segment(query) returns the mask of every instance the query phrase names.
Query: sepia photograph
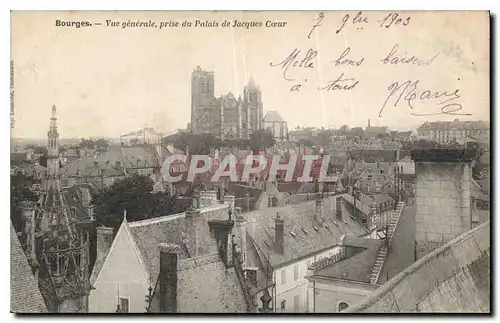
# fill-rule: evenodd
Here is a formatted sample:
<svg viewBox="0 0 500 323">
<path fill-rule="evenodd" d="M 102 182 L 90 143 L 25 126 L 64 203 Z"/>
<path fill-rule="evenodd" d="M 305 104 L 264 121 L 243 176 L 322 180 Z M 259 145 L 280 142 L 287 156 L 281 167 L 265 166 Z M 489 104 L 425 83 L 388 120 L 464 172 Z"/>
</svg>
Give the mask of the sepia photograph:
<svg viewBox="0 0 500 323">
<path fill-rule="evenodd" d="M 71 313 L 149 314 L 153 313 L 258 314 L 360 314 L 491 313 L 490 248 L 490 104 L 490 11 L 15 11 L 10 12 L 10 312 L 17 314 Z"/>
</svg>

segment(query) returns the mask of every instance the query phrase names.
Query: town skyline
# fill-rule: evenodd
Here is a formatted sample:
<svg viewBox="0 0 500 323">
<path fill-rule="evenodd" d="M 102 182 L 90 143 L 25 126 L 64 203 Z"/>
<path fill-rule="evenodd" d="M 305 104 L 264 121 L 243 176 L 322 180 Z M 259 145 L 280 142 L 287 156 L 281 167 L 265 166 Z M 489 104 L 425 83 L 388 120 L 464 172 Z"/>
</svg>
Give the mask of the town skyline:
<svg viewBox="0 0 500 323">
<path fill-rule="evenodd" d="M 339 129 L 344 124 L 364 127 L 370 117 L 372 126 L 387 126 L 394 131 L 417 127 L 425 121 L 482 120 L 489 121 L 489 102 L 474 100 L 489 90 L 485 84 L 473 80 L 486 80 L 489 67 L 480 55 L 474 55 L 476 50 L 473 45 L 460 47 L 461 54 L 478 57 L 474 67 L 464 66 L 460 82 L 450 73 L 450 89 L 466 84 L 461 93 L 462 105 L 473 116 L 449 115 L 422 117 L 412 116 L 406 104 L 388 106 L 380 118 L 379 112 L 391 82 L 408 78 L 408 73 L 421 66 L 409 66 L 399 70 L 395 67 L 382 66 L 377 60 L 386 56 L 394 45 L 394 40 L 380 39 L 376 49 L 343 35 L 341 42 L 331 42 L 328 28 L 334 29 L 341 16 L 337 13 L 328 13 L 330 18 L 307 39 L 313 14 L 280 12 L 257 16 L 251 13 L 241 13 L 241 20 L 288 20 L 287 31 L 303 36 L 293 40 L 283 40 L 280 28 L 252 29 L 217 29 L 216 33 L 209 28 L 156 30 L 100 28 L 56 28 L 53 23 L 56 18 L 74 19 L 71 13 L 48 12 L 35 15 L 25 12 L 26 19 L 15 19 L 12 24 L 13 39 L 11 56 L 14 63 L 14 128 L 11 136 L 25 138 L 44 138 L 51 106 L 56 105 L 61 126 L 60 133 L 66 138 L 96 137 L 116 137 L 124 133 L 147 126 L 166 133 L 172 133 L 179 129 L 185 129 L 190 119 L 190 74 L 197 66 L 215 73 L 215 93 L 217 97 L 232 92 L 237 98 L 251 77 L 261 89 L 264 113 L 275 109 L 287 122 L 290 130 L 298 125 Z M 287 78 L 300 80 L 307 77 L 310 88 L 304 86 L 300 93 L 291 93 L 292 82 L 283 79 L 283 69 L 280 65 L 295 49 L 300 49 L 299 61 L 310 49 L 319 52 L 314 62 L 318 68 L 311 71 L 288 69 Z M 337 78 L 342 73 L 361 82 L 350 91 L 317 91 L 316 86 Z M 348 58 L 357 59 L 365 55 L 362 69 L 350 67 L 338 69 L 331 62 L 345 51 L 349 47 Z M 457 58 L 448 47 L 433 61 L 441 70 L 456 65 Z M 175 13 L 177 20 L 215 18 L 220 22 L 231 15 L 227 12 L 213 16 L 202 13 Z M 401 51 L 428 56 L 428 50 L 420 50 L 418 43 L 400 44 Z M 144 13 L 144 19 L 167 19 L 171 13 Z M 427 87 L 436 83 L 424 73 L 419 81 Z M 96 13 L 93 19 L 113 18 L 113 13 Z M 432 15 L 422 14 L 418 19 L 432 19 Z M 440 41 L 438 37 L 427 41 L 431 43 Z M 375 35 L 375 31 L 367 29 L 365 33 Z M 78 13 L 82 19 L 86 13 Z"/>
</svg>

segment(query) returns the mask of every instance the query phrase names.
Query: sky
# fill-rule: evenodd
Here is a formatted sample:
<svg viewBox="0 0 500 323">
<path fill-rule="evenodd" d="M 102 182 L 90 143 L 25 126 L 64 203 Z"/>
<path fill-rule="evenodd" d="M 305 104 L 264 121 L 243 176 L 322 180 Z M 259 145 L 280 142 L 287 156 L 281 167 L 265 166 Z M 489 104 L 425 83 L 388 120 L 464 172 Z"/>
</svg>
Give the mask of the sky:
<svg viewBox="0 0 500 323">
<path fill-rule="evenodd" d="M 186 126 L 190 118 L 190 73 L 198 66 L 215 73 L 215 96 L 231 92 L 237 96 L 251 77 L 261 87 L 264 111 L 277 110 L 288 123 L 289 130 L 299 126 L 332 127 L 337 129 L 344 124 L 366 127 L 369 118 L 372 126 L 387 126 L 395 130 L 414 128 L 426 121 L 479 120 L 489 120 L 489 18 L 487 13 L 441 12 L 400 12 L 389 28 L 380 26 L 380 20 L 388 16 L 390 12 L 364 12 L 355 19 L 356 12 L 325 12 L 319 26 L 308 36 L 320 12 L 13 12 L 11 16 L 11 58 L 14 62 L 14 126 L 12 137 L 44 138 L 48 130 L 52 105 L 56 104 L 59 132 L 62 137 L 115 137 L 148 125 L 163 133 L 171 133 Z M 417 97 L 427 89 L 432 93 L 452 93 L 458 88 L 460 96 L 456 100 L 470 116 L 441 115 L 437 116 L 412 116 L 411 112 L 432 113 L 439 112 L 437 99 L 414 99 L 412 111 L 403 99 L 395 106 L 389 103 L 380 117 L 379 112 L 389 94 L 389 86 L 395 82 L 401 83 L 418 80 Z M 106 20 L 125 22 L 129 21 L 181 22 L 198 20 L 207 23 L 219 22 L 219 27 L 163 28 L 134 28 L 106 27 Z M 285 81 L 281 64 L 295 49 L 300 51 L 296 58 L 300 62 L 309 49 L 317 51 L 310 68 L 288 67 Z M 424 61 L 436 57 L 427 67 L 416 64 L 384 64 L 380 61 L 398 44 L 397 55 L 415 56 Z M 350 90 L 318 90 L 341 76 L 359 82 Z M 348 59 L 363 62 L 358 66 L 336 66 L 333 62 L 349 47 Z M 221 27 L 224 20 L 263 23 L 261 27 Z M 95 25 L 89 27 L 56 27 L 56 20 L 66 22 L 87 21 Z M 267 21 L 287 23 L 286 27 L 264 27 Z M 302 83 L 299 91 L 290 92 L 291 86 Z M 337 34 L 347 13 L 346 24 Z"/>
</svg>

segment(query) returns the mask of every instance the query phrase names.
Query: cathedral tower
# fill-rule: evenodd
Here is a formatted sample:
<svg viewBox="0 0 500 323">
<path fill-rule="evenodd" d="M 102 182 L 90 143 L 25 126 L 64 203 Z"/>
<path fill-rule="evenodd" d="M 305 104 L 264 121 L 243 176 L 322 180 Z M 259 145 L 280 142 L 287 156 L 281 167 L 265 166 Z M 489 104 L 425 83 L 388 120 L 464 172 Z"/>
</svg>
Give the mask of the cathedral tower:
<svg viewBox="0 0 500 323">
<path fill-rule="evenodd" d="M 253 132 L 262 128 L 263 108 L 262 100 L 262 96 L 260 88 L 254 83 L 253 79 L 252 78 L 244 89 L 244 104 L 246 109 L 249 109 L 248 115 L 250 115 L 249 126 L 249 135 Z"/>
<path fill-rule="evenodd" d="M 199 133 L 203 132 L 205 126 L 209 124 L 209 120 L 205 120 L 210 118 L 210 111 L 214 101 L 214 72 L 202 70 L 199 66 L 192 72 L 191 83 L 191 131 L 194 133 Z"/>
</svg>

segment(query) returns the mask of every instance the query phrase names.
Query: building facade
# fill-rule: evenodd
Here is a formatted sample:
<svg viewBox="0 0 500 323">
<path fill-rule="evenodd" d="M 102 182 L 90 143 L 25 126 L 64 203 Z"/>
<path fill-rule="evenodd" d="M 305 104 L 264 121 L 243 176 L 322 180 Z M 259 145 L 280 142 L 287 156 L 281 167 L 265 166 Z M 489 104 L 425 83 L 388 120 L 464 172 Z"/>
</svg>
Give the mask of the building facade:
<svg viewBox="0 0 500 323">
<path fill-rule="evenodd" d="M 249 83 L 243 88 L 243 98 L 241 95 L 237 98 L 230 92 L 226 95 L 216 98 L 214 93 L 215 83 L 214 72 L 202 70 L 199 66 L 192 72 L 191 83 L 191 121 L 190 125 L 192 133 L 196 134 L 207 133 L 211 133 L 222 139 L 248 139 L 251 133 L 262 128 L 263 110 L 262 97 L 260 88 L 250 79 Z"/>
<path fill-rule="evenodd" d="M 469 141 L 478 140 L 489 142 L 489 135 L 490 131 L 488 122 L 482 121 L 460 121 L 457 119 L 451 122 L 426 122 L 417 129 L 418 138 L 439 142 L 437 143 L 444 144 L 453 143 L 464 144 Z"/>
</svg>

